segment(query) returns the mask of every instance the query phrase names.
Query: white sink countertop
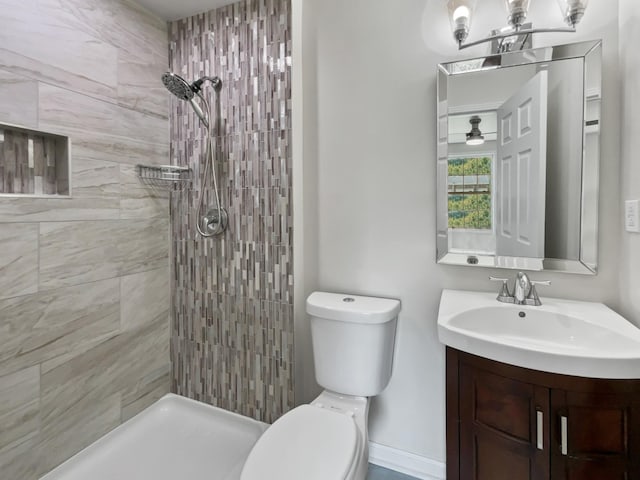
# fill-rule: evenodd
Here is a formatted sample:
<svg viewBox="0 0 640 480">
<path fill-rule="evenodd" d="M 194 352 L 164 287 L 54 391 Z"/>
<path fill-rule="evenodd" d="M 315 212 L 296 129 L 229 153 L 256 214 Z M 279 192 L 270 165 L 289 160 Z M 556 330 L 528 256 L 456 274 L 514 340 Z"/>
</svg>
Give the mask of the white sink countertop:
<svg viewBox="0 0 640 480">
<path fill-rule="evenodd" d="M 495 293 L 449 290 L 443 290 L 438 315 L 438 334 L 441 342 L 455 349 L 508 364 L 547 372 L 593 378 L 640 379 L 640 330 L 630 322 L 603 304 L 543 297 L 541 306 L 516 305 L 498 302 Z"/>
</svg>

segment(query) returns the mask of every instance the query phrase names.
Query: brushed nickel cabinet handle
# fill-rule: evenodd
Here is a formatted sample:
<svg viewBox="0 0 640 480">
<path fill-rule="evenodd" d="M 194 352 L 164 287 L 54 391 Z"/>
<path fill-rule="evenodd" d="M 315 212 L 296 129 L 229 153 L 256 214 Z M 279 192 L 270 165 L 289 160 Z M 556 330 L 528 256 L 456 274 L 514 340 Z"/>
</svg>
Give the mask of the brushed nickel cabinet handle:
<svg viewBox="0 0 640 480">
<path fill-rule="evenodd" d="M 544 450 L 543 437 L 543 422 L 544 416 L 543 412 L 538 410 L 537 413 L 537 430 L 536 428 L 537 436 L 537 449 L 540 450 Z"/>
<path fill-rule="evenodd" d="M 567 440 L 568 434 L 568 420 L 566 416 L 561 416 L 561 453 L 566 456 L 568 452 Z"/>
</svg>

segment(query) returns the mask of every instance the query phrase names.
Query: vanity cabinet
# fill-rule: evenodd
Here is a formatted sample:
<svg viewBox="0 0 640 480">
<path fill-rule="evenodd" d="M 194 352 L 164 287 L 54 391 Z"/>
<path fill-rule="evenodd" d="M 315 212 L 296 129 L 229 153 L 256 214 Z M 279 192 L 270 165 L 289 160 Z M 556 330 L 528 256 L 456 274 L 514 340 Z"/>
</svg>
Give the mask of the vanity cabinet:
<svg viewBox="0 0 640 480">
<path fill-rule="evenodd" d="M 447 480 L 640 480 L 640 380 L 619 380 L 593 379 L 540 372 L 497 362 L 455 350 L 447 347 Z"/>
</svg>

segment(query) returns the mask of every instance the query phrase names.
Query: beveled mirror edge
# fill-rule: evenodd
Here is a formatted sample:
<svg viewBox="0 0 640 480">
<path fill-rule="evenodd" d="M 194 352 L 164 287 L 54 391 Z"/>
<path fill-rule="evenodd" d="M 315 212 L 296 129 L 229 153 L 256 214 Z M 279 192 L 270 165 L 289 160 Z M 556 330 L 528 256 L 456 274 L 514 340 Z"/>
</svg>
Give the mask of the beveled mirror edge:
<svg viewBox="0 0 640 480">
<path fill-rule="evenodd" d="M 601 127 L 602 123 L 602 40 L 595 41 L 592 48 L 584 56 L 585 79 L 584 106 L 583 119 L 584 123 L 583 134 L 583 173 L 581 199 L 581 220 L 580 225 L 581 229 L 580 242 L 580 262 L 596 275 L 599 258 L 598 237 L 599 232 L 600 166 L 602 159 Z M 588 117 L 589 103 L 596 95 L 599 101 L 597 148 L 597 160 L 593 166 L 594 170 L 587 168 L 588 152 L 587 140 L 589 119 Z M 594 213 L 593 222 L 590 229 L 586 224 L 585 207 L 587 201 L 586 194 L 587 175 L 593 176 L 595 187 L 592 209 Z M 590 65 L 594 61 L 598 62 L 596 73 L 597 88 L 588 86 L 587 77 Z M 591 245 L 588 245 L 587 231 L 591 229 Z M 586 253 L 590 247 L 591 251 Z"/>
<path fill-rule="evenodd" d="M 575 58 L 584 58 L 595 48 L 601 47 L 603 41 L 599 39 L 574 43 L 546 47 L 542 47 L 519 51 L 477 57 L 438 64 L 438 69 L 448 75 L 458 75 L 467 73 L 484 71 L 507 67 L 532 64 L 550 61 L 563 60 Z"/>
<path fill-rule="evenodd" d="M 530 271 L 540 271 L 584 275 L 597 275 L 597 266 L 590 266 L 585 264 L 578 260 L 570 260 L 546 258 L 542 260 L 523 257 L 508 257 L 504 256 L 498 257 L 491 255 L 456 253 L 447 252 L 437 259 L 437 263 L 443 265 L 513 270 Z M 538 266 L 542 262 L 542 269 Z"/>
<path fill-rule="evenodd" d="M 437 69 L 437 154 L 436 161 L 448 157 L 448 143 L 443 150 L 441 131 L 443 125 L 448 132 L 448 122 L 443 123 L 442 109 L 447 107 L 447 77 L 464 73 L 492 70 L 500 68 L 539 63 L 552 60 L 562 60 L 576 58 L 584 58 L 586 74 L 586 62 L 591 53 L 598 53 L 600 64 L 598 75 L 600 86 L 600 93 L 602 92 L 601 83 L 602 39 L 575 43 L 508 53 L 438 64 Z M 456 253 L 448 252 L 448 239 L 447 228 L 443 229 L 438 228 L 443 221 L 442 215 L 439 209 L 440 204 L 439 199 L 446 184 L 440 181 L 441 172 L 438 171 L 436 177 L 436 263 L 445 265 L 505 269 L 515 269 L 531 271 L 544 271 L 583 275 L 597 275 L 599 255 L 598 250 L 599 208 L 599 179 L 597 185 L 595 207 L 595 242 L 594 263 L 583 262 L 584 244 L 584 216 L 581 220 L 580 260 L 555 259 L 551 258 L 539 259 L 530 259 L 523 257 L 502 257 L 491 255 Z M 451 71 L 452 66 L 493 57 L 504 57 L 510 56 L 511 62 L 501 62 L 499 66 L 483 67 L 455 72 Z M 536 56 L 520 62 L 515 61 L 514 54 L 526 54 L 526 52 L 535 52 L 545 57 Z M 599 140 L 595 175 L 599 178 L 601 155 L 601 142 Z M 583 120 L 586 120 L 588 90 L 585 83 Z M 503 265 L 499 258 L 513 260 L 513 266 Z M 586 147 L 583 142 L 583 178 Z M 581 196 L 584 203 L 584 182 Z M 542 268 L 537 268 L 540 262 Z M 448 226 L 448 213 L 446 218 Z"/>
</svg>

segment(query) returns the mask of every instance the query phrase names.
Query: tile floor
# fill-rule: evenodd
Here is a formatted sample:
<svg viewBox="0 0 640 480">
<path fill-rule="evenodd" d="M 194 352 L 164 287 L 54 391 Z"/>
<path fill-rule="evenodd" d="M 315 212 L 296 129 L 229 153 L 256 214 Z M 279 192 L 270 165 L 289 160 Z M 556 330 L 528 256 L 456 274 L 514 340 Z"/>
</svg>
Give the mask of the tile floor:
<svg viewBox="0 0 640 480">
<path fill-rule="evenodd" d="M 415 480 L 415 477 L 413 477 L 400 473 L 378 466 L 370 464 L 368 473 L 367 480 Z"/>
</svg>

